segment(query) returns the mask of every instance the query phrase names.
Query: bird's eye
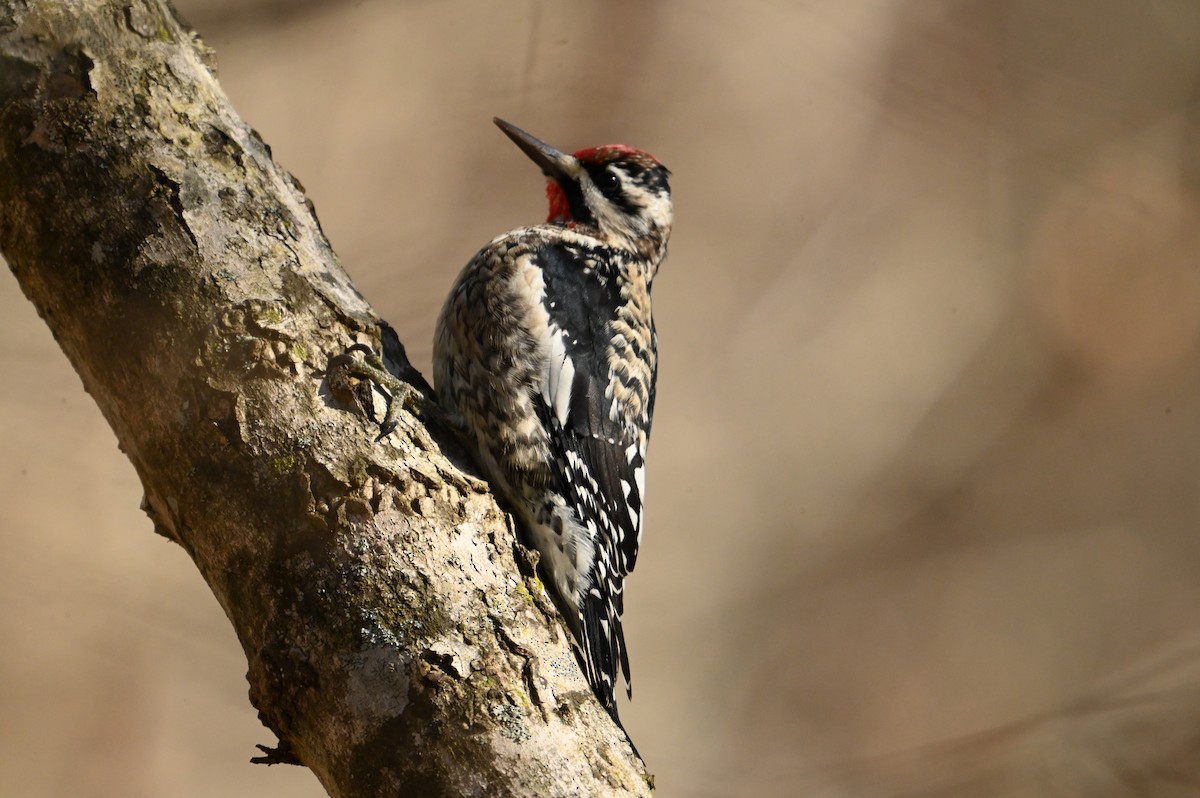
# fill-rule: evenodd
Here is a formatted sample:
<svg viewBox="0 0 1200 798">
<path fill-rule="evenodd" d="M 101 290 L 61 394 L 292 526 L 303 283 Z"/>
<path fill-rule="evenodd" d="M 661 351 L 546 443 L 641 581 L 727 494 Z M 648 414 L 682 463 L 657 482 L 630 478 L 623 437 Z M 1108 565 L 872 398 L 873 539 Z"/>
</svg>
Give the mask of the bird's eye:
<svg viewBox="0 0 1200 798">
<path fill-rule="evenodd" d="M 611 169 L 606 169 L 597 176 L 596 181 L 597 187 L 604 193 L 608 194 L 620 188 L 621 182 L 617 175 Z"/>
</svg>

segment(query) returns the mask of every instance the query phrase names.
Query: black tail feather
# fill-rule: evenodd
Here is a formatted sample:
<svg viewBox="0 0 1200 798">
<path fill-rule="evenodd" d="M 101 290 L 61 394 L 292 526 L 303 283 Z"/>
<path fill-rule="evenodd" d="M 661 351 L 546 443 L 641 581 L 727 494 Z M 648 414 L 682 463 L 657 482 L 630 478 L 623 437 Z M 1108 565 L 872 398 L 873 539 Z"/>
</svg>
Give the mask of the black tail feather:
<svg viewBox="0 0 1200 798">
<path fill-rule="evenodd" d="M 585 593 L 581 606 L 582 625 L 581 644 L 584 671 L 593 690 L 601 704 L 617 724 L 621 726 L 616 705 L 615 690 L 619 667 L 627 685 L 629 684 L 629 666 L 620 616 L 607 598 L 593 589 Z"/>
</svg>

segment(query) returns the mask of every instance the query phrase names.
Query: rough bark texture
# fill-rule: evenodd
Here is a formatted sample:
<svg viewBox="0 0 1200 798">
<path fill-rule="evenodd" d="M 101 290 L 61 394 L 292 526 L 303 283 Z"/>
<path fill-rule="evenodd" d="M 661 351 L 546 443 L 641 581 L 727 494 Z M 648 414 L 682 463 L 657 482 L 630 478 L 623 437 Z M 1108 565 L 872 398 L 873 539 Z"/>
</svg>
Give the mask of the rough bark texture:
<svg viewBox="0 0 1200 798">
<path fill-rule="evenodd" d="M 329 357 L 356 341 L 387 347 L 394 368 L 404 370 L 403 353 L 339 266 L 298 183 L 272 162 L 268 148 L 234 112 L 216 82 L 208 52 L 171 9 L 156 0 L 61 2 L 0 1 L 0 250 L 99 405 L 144 484 L 147 510 L 157 530 L 186 548 L 228 615 L 248 657 L 251 700 L 281 742 L 279 752 L 311 767 L 331 795 L 646 795 L 651 783 L 642 763 L 592 698 L 528 562 L 518 567 L 513 530 L 482 483 L 460 471 L 452 437 L 407 415 L 400 429 L 379 444 L 359 408 L 331 393 L 324 372 Z"/>
</svg>

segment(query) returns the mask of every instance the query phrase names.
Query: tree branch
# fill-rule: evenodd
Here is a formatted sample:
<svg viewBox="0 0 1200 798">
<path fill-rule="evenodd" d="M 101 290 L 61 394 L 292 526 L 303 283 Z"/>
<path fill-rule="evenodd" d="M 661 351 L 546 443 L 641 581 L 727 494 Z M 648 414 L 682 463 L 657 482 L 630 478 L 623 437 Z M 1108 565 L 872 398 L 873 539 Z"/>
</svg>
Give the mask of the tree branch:
<svg viewBox="0 0 1200 798">
<path fill-rule="evenodd" d="M 102 410 L 141 479 L 154 528 L 186 548 L 228 615 L 248 658 L 251 700 L 282 743 L 266 759 L 301 762 L 313 770 L 331 795 L 648 795 L 651 777 L 590 693 L 528 561 L 518 568 L 513 530 L 482 482 L 458 470 L 464 462 L 446 431 L 404 413 L 399 430 L 376 444 L 372 423 L 324 382 L 327 359 L 356 341 L 382 351 L 396 373 L 416 381 L 399 345 L 341 270 L 298 183 L 272 162 L 267 145 L 236 115 L 217 84 L 208 51 L 160 0 L 59 2 L 0 0 L 0 250 Z"/>
</svg>

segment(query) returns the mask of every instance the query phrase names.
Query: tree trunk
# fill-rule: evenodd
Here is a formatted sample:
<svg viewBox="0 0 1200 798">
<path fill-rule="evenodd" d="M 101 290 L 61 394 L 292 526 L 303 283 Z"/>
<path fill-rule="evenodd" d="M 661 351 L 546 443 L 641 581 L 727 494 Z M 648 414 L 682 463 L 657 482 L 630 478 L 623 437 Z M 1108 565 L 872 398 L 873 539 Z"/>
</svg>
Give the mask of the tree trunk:
<svg viewBox="0 0 1200 798">
<path fill-rule="evenodd" d="M 651 779 L 622 734 L 595 702 L 509 523 L 482 482 L 458 470 L 467 466 L 448 432 L 405 413 L 401 427 L 382 442 L 353 400 L 331 391 L 324 378 L 328 358 L 358 341 L 384 351 L 393 370 L 419 384 L 398 343 L 341 270 L 297 181 L 273 163 L 268 147 L 233 111 L 216 81 L 209 53 L 173 10 L 156 0 L 0 0 L 0 250 L 102 410 L 141 479 L 154 528 L 185 547 L 227 613 L 249 660 L 250 698 L 281 743 L 268 760 L 296 760 L 311 768 L 331 795 L 648 795 Z"/>
</svg>

